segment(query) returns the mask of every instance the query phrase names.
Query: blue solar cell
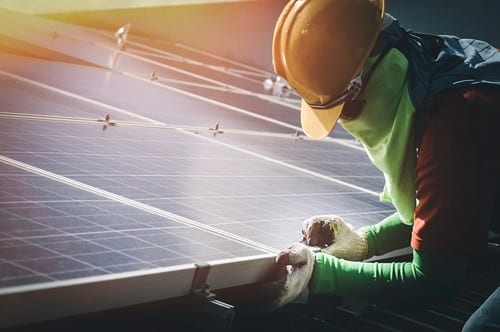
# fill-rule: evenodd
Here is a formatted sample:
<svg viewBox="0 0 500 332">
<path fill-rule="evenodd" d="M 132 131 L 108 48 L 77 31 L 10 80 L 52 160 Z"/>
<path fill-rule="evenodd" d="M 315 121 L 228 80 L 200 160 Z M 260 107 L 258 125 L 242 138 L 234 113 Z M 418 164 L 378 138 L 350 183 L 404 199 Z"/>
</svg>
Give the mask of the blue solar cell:
<svg viewBox="0 0 500 332">
<path fill-rule="evenodd" d="M 382 189 L 383 179 L 362 150 L 341 128 L 325 141 L 313 141 L 294 134 L 299 128 L 298 97 L 292 94 L 286 99 L 265 95 L 254 75 L 211 74 L 206 70 L 177 63 L 179 71 L 172 69 L 173 62 L 155 63 L 124 52 L 113 72 L 101 68 L 110 56 L 110 49 L 69 38 L 61 38 L 61 44 L 39 45 L 100 66 L 77 65 L 56 59 L 46 60 L 0 53 L 0 282 L 0 301 L 19 289 L 12 286 L 32 287 L 64 300 L 58 282 L 75 287 L 100 284 L 116 278 L 122 280 L 121 287 L 144 292 L 127 284 L 137 276 L 152 278 L 162 273 L 175 276 L 168 283 L 161 279 L 160 285 L 184 282 L 162 292 L 178 296 L 189 290 L 194 263 L 217 262 L 216 267 L 248 261 L 268 267 L 270 256 L 299 239 L 302 220 L 316 214 L 333 213 L 344 215 L 357 227 L 375 222 L 392 212 L 392 208 L 379 202 L 377 192 Z M 237 265 L 231 285 L 254 281 L 259 277 Z M 102 38 L 96 31 L 85 31 L 82 35 Z M 160 79 L 153 82 L 148 79 L 152 69 Z M 109 113 L 111 122 L 96 122 Z M 209 131 L 217 122 L 221 132 Z M 225 89 L 224 84 L 248 90 Z M 68 32 L 75 28 L 64 25 Z M 43 33 L 43 23 L 37 31 Z M 29 42 L 44 43 L 42 39 Z"/>
</svg>

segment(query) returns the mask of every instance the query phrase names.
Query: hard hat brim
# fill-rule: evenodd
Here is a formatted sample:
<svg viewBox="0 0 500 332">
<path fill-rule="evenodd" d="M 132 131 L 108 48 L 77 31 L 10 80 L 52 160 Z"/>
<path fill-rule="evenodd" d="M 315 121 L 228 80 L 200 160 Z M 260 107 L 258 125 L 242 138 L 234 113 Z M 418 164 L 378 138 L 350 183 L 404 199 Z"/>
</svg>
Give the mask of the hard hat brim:
<svg viewBox="0 0 500 332">
<path fill-rule="evenodd" d="M 314 109 L 302 98 L 301 107 L 301 125 L 304 132 L 307 136 L 316 139 L 320 139 L 326 137 L 332 131 L 336 124 L 344 106 L 344 103 L 339 104 L 327 109 Z"/>
</svg>

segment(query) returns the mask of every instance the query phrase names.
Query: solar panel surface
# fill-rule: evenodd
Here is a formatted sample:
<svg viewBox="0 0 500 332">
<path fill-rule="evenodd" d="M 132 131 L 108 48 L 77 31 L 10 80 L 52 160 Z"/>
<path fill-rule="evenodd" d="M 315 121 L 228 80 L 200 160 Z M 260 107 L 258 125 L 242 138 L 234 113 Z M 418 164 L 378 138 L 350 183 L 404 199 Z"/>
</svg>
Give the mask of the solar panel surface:
<svg viewBox="0 0 500 332">
<path fill-rule="evenodd" d="M 188 292 L 196 262 L 212 264 L 211 284 L 220 288 L 257 281 L 269 265 L 274 254 L 298 239 L 302 220 L 316 214 L 333 213 L 344 216 L 355 227 L 373 223 L 391 212 L 393 208 L 378 202 L 377 192 L 382 188 L 383 178 L 373 167 L 360 146 L 340 128 L 325 141 L 312 141 L 297 133 L 300 129 L 297 95 L 273 96 L 261 84 L 271 73 L 198 52 L 184 46 L 130 37 L 125 51 L 116 50 L 112 32 L 99 31 L 32 17 L 16 18 L 16 14 L 1 10 L 4 21 L 0 39 L 11 48 L 0 55 L 0 304 L 6 324 L 16 324 L 31 320 L 22 314 L 29 308 L 49 306 L 33 316 L 32 320 L 183 295 Z M 64 297 L 90 290 L 94 294 L 109 284 L 117 291 L 107 295 L 104 303 L 86 302 L 64 312 Z M 156 277 L 149 293 L 142 290 L 144 279 Z M 124 288 L 137 295 L 125 299 L 117 295 Z M 16 308 L 7 304 L 16 298 L 25 304 Z M 51 311 L 46 298 L 52 298 L 55 309 Z M 159 286 L 164 292 L 160 295 L 154 288 Z M 222 270 L 230 277 L 220 277 Z"/>
</svg>

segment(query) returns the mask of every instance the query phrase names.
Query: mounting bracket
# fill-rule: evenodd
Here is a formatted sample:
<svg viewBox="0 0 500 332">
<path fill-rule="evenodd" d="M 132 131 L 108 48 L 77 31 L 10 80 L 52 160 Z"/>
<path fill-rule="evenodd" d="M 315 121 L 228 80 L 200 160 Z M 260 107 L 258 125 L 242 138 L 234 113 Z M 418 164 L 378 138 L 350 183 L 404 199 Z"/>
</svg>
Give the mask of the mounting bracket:
<svg viewBox="0 0 500 332">
<path fill-rule="evenodd" d="M 210 268 L 209 264 L 204 263 L 202 264 L 195 264 L 196 268 L 191 289 L 191 296 L 190 296 L 194 303 L 193 310 L 197 315 L 196 323 L 200 328 L 212 331 L 216 330 L 221 331 L 229 331 L 234 317 L 234 306 L 223 302 L 216 299 L 216 294 L 210 291 L 210 286 L 207 282 Z"/>
</svg>

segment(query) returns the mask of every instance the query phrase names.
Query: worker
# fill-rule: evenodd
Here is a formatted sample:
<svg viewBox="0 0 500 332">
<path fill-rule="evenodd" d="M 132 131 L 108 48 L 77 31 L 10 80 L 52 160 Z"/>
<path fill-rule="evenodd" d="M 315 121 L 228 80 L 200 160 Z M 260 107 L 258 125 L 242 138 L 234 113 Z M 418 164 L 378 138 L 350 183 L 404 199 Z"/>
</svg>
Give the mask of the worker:
<svg viewBox="0 0 500 332">
<path fill-rule="evenodd" d="M 499 231 L 500 182 L 500 53 L 492 45 L 479 40 L 418 33 L 403 28 L 395 18 L 385 13 L 384 0 L 291 0 L 284 8 L 276 24 L 273 41 L 273 64 L 276 73 L 284 78 L 301 97 L 301 126 L 306 135 L 318 139 L 329 135 L 338 122 L 363 145 L 371 161 L 383 174 L 386 183 L 379 198 L 394 205 L 395 212 L 377 223 L 355 230 L 340 216 L 326 214 L 312 217 L 304 221 L 302 232 L 305 244 L 296 243 L 276 256 L 277 265 L 286 273 L 286 283 L 275 303 L 277 307 L 286 304 L 305 292 L 312 294 L 330 293 L 374 303 L 388 301 L 394 304 L 420 304 L 450 299 L 463 277 L 468 261 L 487 250 L 489 230 Z M 412 250 L 412 260 L 403 262 L 365 262 L 367 258 L 409 246 Z M 319 246 L 322 251 L 314 253 L 310 246 Z"/>
</svg>

